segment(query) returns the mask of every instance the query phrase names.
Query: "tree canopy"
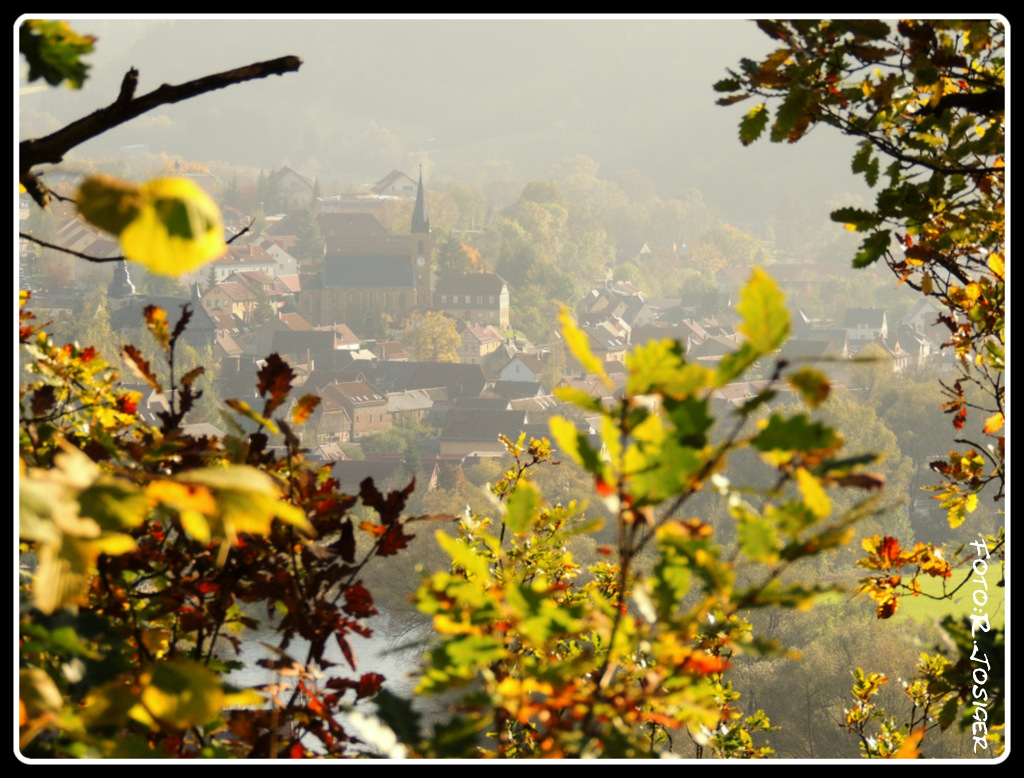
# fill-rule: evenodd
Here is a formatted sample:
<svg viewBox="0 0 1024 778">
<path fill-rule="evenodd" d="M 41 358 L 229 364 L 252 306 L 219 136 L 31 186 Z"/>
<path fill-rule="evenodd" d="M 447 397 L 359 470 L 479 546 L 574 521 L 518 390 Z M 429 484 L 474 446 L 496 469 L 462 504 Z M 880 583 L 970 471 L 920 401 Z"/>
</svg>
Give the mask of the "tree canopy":
<svg viewBox="0 0 1024 778">
<path fill-rule="evenodd" d="M 962 515 L 984 485 L 995 482 L 996 500 L 1002 495 L 1005 478 L 1005 387 L 1005 23 L 1001 20 L 903 20 L 894 26 L 881 20 L 827 20 L 759 21 L 758 25 L 779 47 L 761 61 L 746 59 L 714 88 L 726 95 L 717 102 L 726 106 L 753 98 L 758 101 L 741 119 L 739 138 L 747 146 L 768 131 L 770 141 L 795 143 L 817 125 L 826 125 L 861 140 L 850 167 L 878 192 L 872 209 L 842 208 L 832 211 L 831 219 L 866 235 L 852 260 L 855 268 L 883 260 L 902 283 L 938 300 L 946 311 L 938 318 L 950 330 L 947 346 L 955 350 L 962 377 L 946 386 L 948 402 L 943 406 L 958 430 L 973 429 L 968 450 L 932 466 L 944 479 L 940 495 L 953 520 Z M 967 381 L 985 391 L 980 421 L 968 427 Z"/>
</svg>

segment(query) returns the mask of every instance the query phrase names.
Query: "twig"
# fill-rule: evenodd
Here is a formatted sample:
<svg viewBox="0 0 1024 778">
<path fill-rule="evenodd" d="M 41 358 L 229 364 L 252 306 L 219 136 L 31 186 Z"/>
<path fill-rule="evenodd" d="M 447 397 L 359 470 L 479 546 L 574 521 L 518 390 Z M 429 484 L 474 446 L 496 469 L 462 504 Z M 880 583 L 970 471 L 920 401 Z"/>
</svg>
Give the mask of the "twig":
<svg viewBox="0 0 1024 778">
<path fill-rule="evenodd" d="M 99 263 L 122 261 L 127 258 L 122 255 L 107 257 L 98 257 L 86 254 L 45 241 L 27 233 L 19 232 L 19 238 L 24 239 L 46 248 L 62 252 L 85 260 L 90 262 Z M 225 242 L 228 246 L 236 240 L 249 231 L 248 225 L 238 233 Z"/>
<path fill-rule="evenodd" d="M 207 92 L 250 80 L 297 71 L 303 62 L 298 56 L 286 56 L 277 59 L 255 63 L 225 72 L 210 75 L 179 85 L 162 84 L 158 89 L 139 97 L 133 97 L 137 72 L 133 69 L 129 71 L 122 83 L 118 97 L 111 105 L 100 109 L 44 137 L 22 141 L 19 146 L 19 179 L 41 206 L 39 183 L 31 171 L 34 166 L 45 163 L 58 164 L 68 151 L 84 142 L 159 106 L 186 100 Z"/>
</svg>

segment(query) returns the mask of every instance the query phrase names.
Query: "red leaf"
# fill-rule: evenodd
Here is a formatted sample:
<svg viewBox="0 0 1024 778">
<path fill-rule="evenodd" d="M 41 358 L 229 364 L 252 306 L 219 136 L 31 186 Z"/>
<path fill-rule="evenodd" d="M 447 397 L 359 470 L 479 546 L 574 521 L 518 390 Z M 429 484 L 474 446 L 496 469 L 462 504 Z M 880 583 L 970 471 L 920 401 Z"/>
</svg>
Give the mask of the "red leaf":
<svg viewBox="0 0 1024 778">
<path fill-rule="evenodd" d="M 360 679 L 357 688 L 357 699 L 361 699 L 375 695 L 379 690 L 384 680 L 384 676 L 377 673 L 365 673 Z"/>
<path fill-rule="evenodd" d="M 900 549 L 898 540 L 889 536 L 883 538 L 879 548 L 879 556 L 887 560 L 890 564 L 898 557 Z"/>
<path fill-rule="evenodd" d="M 357 583 L 349 587 L 345 592 L 345 612 L 357 618 L 362 618 L 374 615 L 378 612 L 373 604 L 373 599 L 371 594 L 365 587 Z"/>
</svg>

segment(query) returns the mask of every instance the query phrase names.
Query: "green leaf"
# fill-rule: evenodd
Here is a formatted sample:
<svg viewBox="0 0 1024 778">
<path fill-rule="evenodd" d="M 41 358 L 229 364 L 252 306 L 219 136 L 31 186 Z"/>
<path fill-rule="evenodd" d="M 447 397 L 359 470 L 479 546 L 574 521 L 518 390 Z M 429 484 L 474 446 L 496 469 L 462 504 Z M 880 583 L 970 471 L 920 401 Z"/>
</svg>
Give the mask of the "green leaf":
<svg viewBox="0 0 1024 778">
<path fill-rule="evenodd" d="M 711 375 L 709 370 L 699 365 L 686 363 L 682 345 L 679 341 L 666 338 L 637 347 L 627 354 L 626 365 L 629 372 L 626 387 L 626 393 L 632 396 L 658 392 L 669 397 L 683 399 L 699 392 L 708 386 Z"/>
<path fill-rule="evenodd" d="M 724 355 L 719 361 L 714 374 L 713 386 L 719 388 L 731 382 L 744 373 L 758 358 L 760 354 L 749 341 L 744 341 L 737 351 Z"/>
<path fill-rule="evenodd" d="M 676 429 L 676 440 L 681 445 L 699 449 L 704 447 L 707 442 L 707 432 L 714 423 L 714 419 L 708 412 L 709 399 L 699 399 L 692 397 L 679 401 L 667 396 L 663 402 L 664 407 Z"/>
<path fill-rule="evenodd" d="M 740 124 L 740 140 L 743 145 L 749 145 L 761 135 L 767 125 L 769 118 L 769 114 L 765 104 L 761 103 L 753 108 L 745 115 Z"/>
<path fill-rule="evenodd" d="M 868 237 L 862 244 L 860 249 L 856 254 L 852 263 L 854 268 L 863 268 L 875 262 L 888 250 L 891 240 L 891 231 L 887 229 L 875 233 Z"/>
<path fill-rule="evenodd" d="M 569 403 L 585 410 L 597 413 L 604 413 L 605 411 L 601 403 L 600 399 L 592 395 L 581 389 L 567 386 L 554 387 L 553 393 L 559 400 Z"/>
<path fill-rule="evenodd" d="M 741 89 L 741 82 L 735 78 L 727 78 L 716 82 L 713 86 L 713 90 L 720 92 L 735 92 Z"/>
<path fill-rule="evenodd" d="M 872 229 L 882 222 L 882 218 L 876 213 L 852 207 L 844 207 L 831 212 L 830 219 L 834 222 L 843 223 L 862 232 Z"/>
<path fill-rule="evenodd" d="M 793 142 L 803 135 L 808 122 L 804 121 L 808 108 L 813 102 L 813 93 L 794 84 L 790 89 L 786 97 L 778 109 L 770 137 L 772 142 L 779 142 L 786 140 Z"/>
<path fill-rule="evenodd" d="M 774 281 L 760 267 L 755 267 L 750 279 L 740 292 L 740 301 L 735 308 L 744 320 L 737 328 L 759 354 L 767 354 L 781 347 L 789 333 L 790 326 L 789 315 L 785 305 L 784 296 Z"/>
<path fill-rule="evenodd" d="M 71 87 L 80 89 L 87 77 L 88 65 L 80 61 L 81 55 L 91 53 L 96 37 L 77 34 L 66 22 L 35 19 L 24 20 L 19 30 L 19 49 L 29 66 L 28 82 L 42 78 L 55 87 L 66 80 Z"/>
<path fill-rule="evenodd" d="M 773 413 L 761 430 L 751 441 L 751 445 L 757 450 L 766 454 L 774 452 L 789 454 L 796 452 L 812 453 L 830 452 L 842 445 L 842 438 L 837 432 L 822 423 L 810 421 L 805 415 L 801 414 L 788 419 Z M 788 461 L 788 456 L 781 461 Z"/>
<path fill-rule="evenodd" d="M 490 573 L 488 563 L 482 556 L 465 541 L 450 536 L 446 533 L 439 530 L 435 534 L 438 543 L 452 560 L 453 564 L 463 569 L 478 580 L 485 581 L 490 579 Z"/>
<path fill-rule="evenodd" d="M 400 742 L 409 745 L 417 744 L 420 738 L 419 729 L 420 715 L 412 705 L 410 701 L 395 695 L 383 687 L 373 698 L 372 702 L 376 706 L 378 717 L 391 728 Z"/>
<path fill-rule="evenodd" d="M 541 503 L 541 495 L 529 481 L 520 481 L 507 501 L 507 511 L 505 517 L 505 523 L 509 530 L 515 534 L 523 534 L 529 530 L 534 516 Z"/>
<path fill-rule="evenodd" d="M 787 382 L 799 392 L 804 402 L 812 408 L 817 408 L 826 400 L 830 393 L 830 384 L 827 377 L 820 371 L 807 367 L 803 367 L 786 377 Z"/>
<path fill-rule="evenodd" d="M 771 564 L 778 561 L 780 550 L 782 546 L 775 529 L 770 522 L 751 511 L 744 511 L 737 527 L 737 536 L 741 550 L 753 560 L 767 564 Z"/>
</svg>

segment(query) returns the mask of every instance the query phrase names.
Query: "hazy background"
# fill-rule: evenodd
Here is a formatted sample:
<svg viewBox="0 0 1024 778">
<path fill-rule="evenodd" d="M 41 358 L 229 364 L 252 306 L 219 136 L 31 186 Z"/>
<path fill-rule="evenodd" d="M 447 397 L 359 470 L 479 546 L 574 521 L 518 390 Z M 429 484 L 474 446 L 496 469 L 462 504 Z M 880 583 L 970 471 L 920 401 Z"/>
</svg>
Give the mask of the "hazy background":
<svg viewBox="0 0 1024 778">
<path fill-rule="evenodd" d="M 762 141 L 747 149 L 738 143 L 738 122 L 752 102 L 724 108 L 715 106 L 712 85 L 743 57 L 759 58 L 772 49 L 771 41 L 749 20 L 685 18 L 346 18 L 129 20 L 67 17 L 76 31 L 98 36 L 88 82 L 80 92 L 64 88 L 37 90 L 20 98 L 20 136 L 41 135 L 113 101 L 124 73 L 133 65 L 141 72 L 138 94 L 256 61 L 296 54 L 305 61 L 299 72 L 246 83 L 158 109 L 75 150 L 82 157 L 100 158 L 133 144 L 198 162 L 219 161 L 269 170 L 286 163 L 307 176 L 338 184 L 373 182 L 398 166 L 413 175 L 420 159 L 428 159 L 428 186 L 451 180 L 468 185 L 499 167 L 516 181 L 547 177 L 555 163 L 580 153 L 596 160 L 602 178 L 635 169 L 653 182 L 661 199 L 675 198 L 693 187 L 730 222 L 752 225 L 776 209 L 781 200 L 796 197 L 828 216 L 827 200 L 843 192 L 864 192 L 849 170 L 852 142 L 833 133 L 812 133 L 795 147 Z"/>
</svg>

